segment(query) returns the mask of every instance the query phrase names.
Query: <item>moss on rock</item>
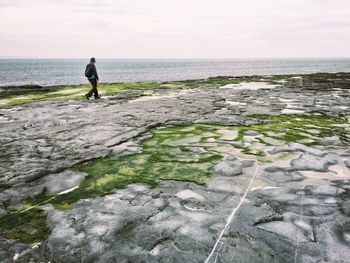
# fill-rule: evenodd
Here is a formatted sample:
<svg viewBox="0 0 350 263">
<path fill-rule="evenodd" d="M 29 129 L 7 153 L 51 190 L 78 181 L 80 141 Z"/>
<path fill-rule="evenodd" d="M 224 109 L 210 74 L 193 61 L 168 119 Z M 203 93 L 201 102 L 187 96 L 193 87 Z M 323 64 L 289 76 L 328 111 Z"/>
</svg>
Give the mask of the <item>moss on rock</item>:
<svg viewBox="0 0 350 263">
<path fill-rule="evenodd" d="M 196 124 L 190 125 L 181 125 L 151 129 L 152 136 L 141 143 L 142 151 L 133 154 L 122 156 L 112 156 L 78 165 L 73 168 L 88 174 L 78 187 L 69 192 L 63 194 L 49 195 L 45 188 L 39 195 L 26 199 L 23 203 L 23 208 L 17 211 L 11 211 L 5 216 L 0 219 L 1 236 L 11 239 L 17 239 L 23 242 L 31 243 L 45 239 L 50 232 L 46 222 L 46 212 L 39 207 L 46 204 L 51 204 L 58 209 L 66 210 L 72 208 L 76 202 L 82 199 L 100 197 L 111 193 L 117 189 L 126 188 L 129 184 L 140 183 L 145 184 L 151 187 L 156 187 L 159 180 L 176 180 L 193 182 L 202 185 L 210 179 L 212 174 L 212 168 L 227 155 L 241 153 L 243 157 L 248 156 L 253 156 L 261 162 L 269 162 L 269 157 L 266 153 L 266 148 L 274 146 L 274 142 L 279 143 L 298 142 L 308 140 L 306 144 L 315 147 L 320 146 L 320 141 L 325 137 L 338 136 L 344 145 L 349 145 L 350 140 L 347 130 L 349 125 L 347 117 L 330 117 L 324 114 L 317 113 L 306 115 L 281 115 L 277 116 L 263 115 L 253 115 L 264 123 L 246 126 L 231 126 Z M 256 136 L 246 136 L 247 131 L 257 131 Z"/>
</svg>

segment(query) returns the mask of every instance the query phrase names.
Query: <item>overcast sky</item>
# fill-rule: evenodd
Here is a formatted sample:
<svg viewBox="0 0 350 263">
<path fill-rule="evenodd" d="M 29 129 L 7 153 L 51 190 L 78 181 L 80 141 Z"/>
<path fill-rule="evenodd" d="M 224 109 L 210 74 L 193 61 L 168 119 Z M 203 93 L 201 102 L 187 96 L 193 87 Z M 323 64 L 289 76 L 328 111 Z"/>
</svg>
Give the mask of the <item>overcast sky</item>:
<svg viewBox="0 0 350 263">
<path fill-rule="evenodd" d="M 19 56 L 57 58 L 83 58 L 93 56 L 100 58 L 230 58 L 255 57 L 350 57 L 350 0 L 122 0 L 0 0 L 0 56 Z"/>
</svg>

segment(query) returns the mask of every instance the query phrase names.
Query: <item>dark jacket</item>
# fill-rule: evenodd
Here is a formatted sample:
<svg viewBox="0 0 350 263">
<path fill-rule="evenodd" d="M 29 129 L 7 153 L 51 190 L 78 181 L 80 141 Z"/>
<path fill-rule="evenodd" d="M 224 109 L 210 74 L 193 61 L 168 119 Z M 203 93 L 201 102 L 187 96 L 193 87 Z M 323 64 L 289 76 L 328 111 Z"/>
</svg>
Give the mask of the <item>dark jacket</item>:
<svg viewBox="0 0 350 263">
<path fill-rule="evenodd" d="M 94 79 L 99 80 L 98 74 L 96 69 L 96 65 L 95 67 L 94 63 L 89 63 L 90 66 L 91 64 L 92 70 L 92 77 L 88 79 Z"/>
</svg>

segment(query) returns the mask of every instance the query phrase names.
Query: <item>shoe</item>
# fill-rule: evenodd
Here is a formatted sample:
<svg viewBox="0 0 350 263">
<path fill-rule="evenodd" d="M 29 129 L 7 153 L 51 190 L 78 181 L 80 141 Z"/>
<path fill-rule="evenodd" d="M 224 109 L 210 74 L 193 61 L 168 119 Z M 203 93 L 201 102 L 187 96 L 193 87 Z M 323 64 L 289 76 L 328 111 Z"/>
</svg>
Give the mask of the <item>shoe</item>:
<svg viewBox="0 0 350 263">
<path fill-rule="evenodd" d="M 85 94 L 86 99 L 89 100 L 89 98 L 88 94 Z"/>
<path fill-rule="evenodd" d="M 101 97 L 99 96 L 97 97 L 94 98 L 96 99 L 101 99 Z"/>
</svg>

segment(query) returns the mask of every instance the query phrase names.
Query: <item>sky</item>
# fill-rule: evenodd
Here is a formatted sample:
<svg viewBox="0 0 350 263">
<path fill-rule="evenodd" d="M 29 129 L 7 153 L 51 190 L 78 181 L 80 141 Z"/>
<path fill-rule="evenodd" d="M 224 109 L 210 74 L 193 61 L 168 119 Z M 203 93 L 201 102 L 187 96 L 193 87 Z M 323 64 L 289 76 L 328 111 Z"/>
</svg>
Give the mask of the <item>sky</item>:
<svg viewBox="0 0 350 263">
<path fill-rule="evenodd" d="M 74 58 L 82 58 L 94 56 L 98 58 L 123 58 L 127 59 L 148 58 L 248 58 L 291 57 L 350 57 L 350 0 L 146 0 L 0 0 L 0 57 Z"/>
</svg>

